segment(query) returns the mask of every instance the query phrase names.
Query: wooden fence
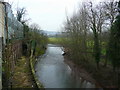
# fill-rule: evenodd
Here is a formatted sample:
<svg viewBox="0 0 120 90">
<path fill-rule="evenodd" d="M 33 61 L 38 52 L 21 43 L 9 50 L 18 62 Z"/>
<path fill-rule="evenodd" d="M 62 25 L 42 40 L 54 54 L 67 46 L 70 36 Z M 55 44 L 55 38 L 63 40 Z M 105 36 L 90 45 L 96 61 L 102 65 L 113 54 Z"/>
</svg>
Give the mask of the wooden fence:
<svg viewBox="0 0 120 90">
<path fill-rule="evenodd" d="M 4 49 L 4 64 L 5 74 L 7 82 L 5 83 L 9 84 L 6 86 L 12 87 L 12 80 L 14 79 L 12 79 L 15 67 L 17 61 L 22 55 L 22 41 L 18 40 L 19 41 L 16 41 L 5 46 Z"/>
</svg>

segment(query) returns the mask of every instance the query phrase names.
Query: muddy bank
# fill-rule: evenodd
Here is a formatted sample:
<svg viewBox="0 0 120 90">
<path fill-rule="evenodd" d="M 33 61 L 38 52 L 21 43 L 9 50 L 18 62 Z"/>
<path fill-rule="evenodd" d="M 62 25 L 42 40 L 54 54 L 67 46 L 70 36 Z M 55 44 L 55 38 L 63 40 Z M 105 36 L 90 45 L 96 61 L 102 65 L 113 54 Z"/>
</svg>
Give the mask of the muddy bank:
<svg viewBox="0 0 120 90">
<path fill-rule="evenodd" d="M 100 88 L 98 87 L 102 88 L 100 87 L 105 88 L 116 88 L 120 87 L 118 84 L 118 80 L 119 74 L 118 76 L 117 72 L 113 72 L 112 68 L 110 67 L 105 67 L 101 64 L 100 63 L 100 68 L 98 71 L 95 66 L 94 66 L 89 63 L 87 64 L 86 62 L 86 65 L 79 65 L 75 64 L 72 60 L 68 59 L 71 57 L 67 55 L 64 56 L 65 60 L 65 64 L 66 63 L 69 65 L 73 72 L 75 74 L 79 77 L 81 77 L 90 82 L 95 84 L 96 86 L 96 87 Z"/>
<path fill-rule="evenodd" d="M 90 74 L 82 67 L 75 64 L 70 60 L 69 59 L 67 55 L 65 55 L 64 58 L 65 58 L 64 62 L 69 65 L 72 71 L 72 75 L 73 73 L 75 76 L 75 77 L 79 78 L 83 78 L 82 79 L 87 81 L 93 84 L 95 84 L 96 87 L 94 88 L 101 88 L 101 85 L 100 84 L 96 82 L 96 80 L 92 78 Z"/>
</svg>

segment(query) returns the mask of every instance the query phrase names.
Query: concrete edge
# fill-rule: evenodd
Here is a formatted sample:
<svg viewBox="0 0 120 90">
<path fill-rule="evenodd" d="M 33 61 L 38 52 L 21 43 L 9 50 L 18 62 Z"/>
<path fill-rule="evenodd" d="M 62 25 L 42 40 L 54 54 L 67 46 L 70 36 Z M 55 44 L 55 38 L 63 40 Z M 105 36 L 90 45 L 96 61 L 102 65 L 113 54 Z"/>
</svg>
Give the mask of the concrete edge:
<svg viewBox="0 0 120 90">
<path fill-rule="evenodd" d="M 33 58 L 30 58 L 30 65 L 33 76 L 36 84 L 38 88 L 44 88 L 44 87 L 38 79 L 35 74 L 35 72 L 34 67 L 32 62 Z"/>
</svg>

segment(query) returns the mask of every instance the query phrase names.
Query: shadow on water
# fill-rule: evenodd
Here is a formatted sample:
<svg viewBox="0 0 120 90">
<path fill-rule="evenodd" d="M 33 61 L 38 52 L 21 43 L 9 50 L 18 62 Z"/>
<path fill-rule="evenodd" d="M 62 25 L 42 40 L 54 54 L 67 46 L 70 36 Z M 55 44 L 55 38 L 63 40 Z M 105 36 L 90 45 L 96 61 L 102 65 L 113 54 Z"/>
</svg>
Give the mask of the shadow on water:
<svg viewBox="0 0 120 90">
<path fill-rule="evenodd" d="M 64 57 L 62 55 L 62 50 L 60 46 L 51 44 L 48 44 L 47 50 L 45 55 L 44 55 L 40 58 L 38 58 L 38 61 L 35 68 L 36 74 L 36 75 L 41 82 L 44 86 L 46 88 L 94 88 L 95 86 L 96 85 L 89 83 L 91 82 L 86 82 L 88 81 L 81 79 L 83 78 L 74 77 L 76 76 L 72 75 L 72 72 L 70 68 L 67 64 L 64 63 Z"/>
</svg>

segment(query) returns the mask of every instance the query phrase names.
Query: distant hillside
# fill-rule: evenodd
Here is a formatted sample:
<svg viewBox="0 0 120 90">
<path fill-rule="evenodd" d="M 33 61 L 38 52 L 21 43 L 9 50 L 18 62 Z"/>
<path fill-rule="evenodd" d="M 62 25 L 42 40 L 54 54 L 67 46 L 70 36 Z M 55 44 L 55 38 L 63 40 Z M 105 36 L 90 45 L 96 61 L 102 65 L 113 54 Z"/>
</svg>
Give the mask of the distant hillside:
<svg viewBox="0 0 120 90">
<path fill-rule="evenodd" d="M 44 33 L 48 35 L 47 36 L 51 37 L 61 34 L 59 32 L 55 31 L 47 31 L 43 30 Z"/>
</svg>

